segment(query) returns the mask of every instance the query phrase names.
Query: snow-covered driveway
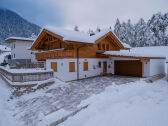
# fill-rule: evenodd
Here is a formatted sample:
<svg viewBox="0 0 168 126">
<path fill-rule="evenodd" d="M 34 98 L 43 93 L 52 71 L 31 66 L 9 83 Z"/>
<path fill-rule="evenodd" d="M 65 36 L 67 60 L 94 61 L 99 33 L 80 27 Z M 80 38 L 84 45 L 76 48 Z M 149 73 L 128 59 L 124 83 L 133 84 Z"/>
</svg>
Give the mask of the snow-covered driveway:
<svg viewBox="0 0 168 126">
<path fill-rule="evenodd" d="M 19 122 L 21 126 L 26 125 L 32 126 L 36 126 L 38 122 L 41 115 L 45 115 L 46 116 L 61 109 L 68 111 L 76 110 L 78 105 L 82 102 L 81 101 L 86 99 L 90 97 L 91 95 L 96 94 L 103 92 L 106 87 L 111 85 L 114 84 L 123 84 L 134 81 L 138 81 L 140 79 L 138 78 L 127 77 L 115 76 L 107 76 L 105 77 L 97 77 L 83 80 L 66 83 L 56 80 L 56 83 L 53 85 L 44 89 L 38 90 L 34 93 L 26 94 L 18 98 L 14 98 L 9 101 L 8 100 L 8 104 L 13 107 L 12 108 L 8 108 L 14 118 L 15 120 L 16 118 L 18 123 Z M 11 109 L 14 107 L 16 109 Z M 1 95 L 0 98 L 1 100 Z"/>
<path fill-rule="evenodd" d="M 168 126 L 168 83 L 166 79 L 162 79 L 153 83 L 147 83 L 143 81 L 139 81 L 125 85 L 113 85 L 107 88 L 106 89 L 103 93 L 96 95 L 98 96 L 93 96 L 86 100 L 81 103 L 82 105 L 89 104 L 91 105 L 86 109 L 80 112 L 74 116 L 70 118 L 58 126 Z"/>
</svg>

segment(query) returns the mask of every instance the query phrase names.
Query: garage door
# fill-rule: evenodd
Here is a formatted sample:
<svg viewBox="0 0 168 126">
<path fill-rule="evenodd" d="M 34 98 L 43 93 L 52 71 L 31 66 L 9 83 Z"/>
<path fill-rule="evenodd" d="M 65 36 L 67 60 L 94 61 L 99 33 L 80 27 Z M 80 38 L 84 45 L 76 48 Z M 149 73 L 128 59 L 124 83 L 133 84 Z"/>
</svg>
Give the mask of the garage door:
<svg viewBox="0 0 168 126">
<path fill-rule="evenodd" d="M 114 67 L 115 66 L 114 70 L 115 68 L 115 74 L 118 75 L 131 76 L 142 77 L 142 62 L 141 62 L 137 60 L 116 60 L 115 63 Z"/>
</svg>

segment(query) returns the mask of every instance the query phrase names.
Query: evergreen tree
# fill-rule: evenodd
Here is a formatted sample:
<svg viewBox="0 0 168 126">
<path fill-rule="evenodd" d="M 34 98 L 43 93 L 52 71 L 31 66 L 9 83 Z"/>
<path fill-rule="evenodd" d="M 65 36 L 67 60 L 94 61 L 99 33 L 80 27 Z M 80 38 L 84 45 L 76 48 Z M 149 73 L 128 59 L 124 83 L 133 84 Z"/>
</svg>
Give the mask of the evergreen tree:
<svg viewBox="0 0 168 126">
<path fill-rule="evenodd" d="M 121 35 L 121 25 L 119 20 L 118 17 L 114 26 L 114 32 L 116 36 L 120 39 L 121 37 L 120 33 Z"/>
</svg>

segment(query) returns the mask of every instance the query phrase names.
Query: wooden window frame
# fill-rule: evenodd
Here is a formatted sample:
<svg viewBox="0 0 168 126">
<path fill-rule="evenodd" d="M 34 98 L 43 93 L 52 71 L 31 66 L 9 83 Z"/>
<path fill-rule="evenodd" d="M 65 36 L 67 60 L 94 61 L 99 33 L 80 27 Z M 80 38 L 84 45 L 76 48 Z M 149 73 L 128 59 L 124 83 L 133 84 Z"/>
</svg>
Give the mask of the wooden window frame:
<svg viewBox="0 0 168 126">
<path fill-rule="evenodd" d="M 109 51 L 109 44 L 106 44 L 106 50 Z"/>
<path fill-rule="evenodd" d="M 83 71 L 88 71 L 88 62 L 83 62 Z"/>
<path fill-rule="evenodd" d="M 69 72 L 75 72 L 75 62 L 69 62 Z"/>
<path fill-rule="evenodd" d="M 101 50 L 101 44 L 99 42 L 97 45 L 98 50 Z"/>
<path fill-rule="evenodd" d="M 105 44 L 102 44 L 102 48 L 105 52 Z"/>
</svg>

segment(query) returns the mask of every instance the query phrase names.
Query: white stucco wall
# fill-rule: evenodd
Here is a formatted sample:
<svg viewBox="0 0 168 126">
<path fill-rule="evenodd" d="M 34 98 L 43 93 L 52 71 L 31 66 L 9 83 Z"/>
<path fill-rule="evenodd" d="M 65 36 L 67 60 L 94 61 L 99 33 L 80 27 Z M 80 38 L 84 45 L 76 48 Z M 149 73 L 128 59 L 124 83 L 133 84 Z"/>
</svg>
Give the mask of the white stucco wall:
<svg viewBox="0 0 168 126">
<path fill-rule="evenodd" d="M 11 51 L 12 59 L 34 59 L 34 56 L 32 56 L 31 52 L 32 51 L 27 49 L 31 46 L 32 42 L 28 41 L 17 41 L 12 43 L 11 44 Z M 14 47 L 15 44 L 15 49 Z"/>
<path fill-rule="evenodd" d="M 159 74 L 165 74 L 165 64 L 166 60 L 164 59 L 151 59 L 150 62 L 150 76 L 151 76 Z"/>
<path fill-rule="evenodd" d="M 150 75 L 150 62 L 144 62 L 144 77 L 149 77 Z"/>
<path fill-rule="evenodd" d="M 103 61 L 107 61 L 107 73 L 111 73 L 112 71 L 111 63 L 109 59 L 95 58 L 80 58 L 79 61 L 79 79 L 91 77 L 95 76 L 100 75 L 103 73 Z M 51 69 L 51 62 L 57 62 L 57 72 L 54 72 L 54 76 L 64 81 L 69 81 L 78 79 L 77 78 L 77 59 L 48 59 L 46 62 L 46 67 L 47 69 Z M 69 72 L 69 62 L 75 62 L 75 72 Z M 88 62 L 88 71 L 83 71 L 83 62 Z M 101 61 L 101 68 L 98 67 L 98 62 Z"/>
</svg>

